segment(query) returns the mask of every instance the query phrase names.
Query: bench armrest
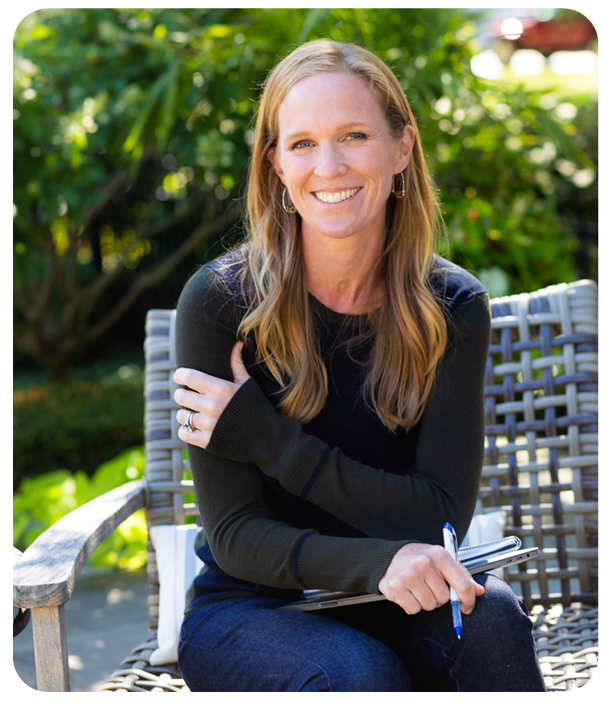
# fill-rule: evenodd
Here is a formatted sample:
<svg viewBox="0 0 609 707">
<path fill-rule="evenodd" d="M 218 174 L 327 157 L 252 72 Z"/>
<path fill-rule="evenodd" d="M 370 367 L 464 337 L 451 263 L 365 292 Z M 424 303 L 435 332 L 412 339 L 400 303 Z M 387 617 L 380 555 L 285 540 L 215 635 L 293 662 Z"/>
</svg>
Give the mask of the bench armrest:
<svg viewBox="0 0 609 707">
<path fill-rule="evenodd" d="M 98 545 L 105 539 L 126 519 L 146 503 L 146 481 L 136 480 L 125 484 L 81 506 L 59 520 L 35 540 L 25 551 L 13 568 L 13 605 L 22 608 L 37 608 L 63 605 L 69 600 L 77 578 L 87 560 Z"/>
</svg>

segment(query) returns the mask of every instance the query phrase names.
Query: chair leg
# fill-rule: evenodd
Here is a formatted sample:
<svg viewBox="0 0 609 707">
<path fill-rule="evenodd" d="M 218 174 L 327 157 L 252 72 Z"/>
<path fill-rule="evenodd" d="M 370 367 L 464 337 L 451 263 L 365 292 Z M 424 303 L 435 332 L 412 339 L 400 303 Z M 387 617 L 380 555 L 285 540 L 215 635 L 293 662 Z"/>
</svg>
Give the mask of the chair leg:
<svg viewBox="0 0 609 707">
<path fill-rule="evenodd" d="M 35 608 L 31 610 L 37 686 L 38 691 L 51 692 L 67 692 L 71 691 L 69 673 L 67 637 L 65 621 L 65 605 L 51 607 Z"/>
</svg>

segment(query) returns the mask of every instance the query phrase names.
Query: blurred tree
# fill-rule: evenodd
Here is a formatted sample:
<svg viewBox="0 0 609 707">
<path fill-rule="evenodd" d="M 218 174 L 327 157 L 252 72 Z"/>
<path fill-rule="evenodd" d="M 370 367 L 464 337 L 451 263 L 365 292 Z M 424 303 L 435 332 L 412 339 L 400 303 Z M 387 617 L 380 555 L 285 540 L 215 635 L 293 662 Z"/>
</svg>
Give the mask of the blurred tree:
<svg viewBox="0 0 609 707">
<path fill-rule="evenodd" d="M 558 211 L 558 197 L 579 187 L 596 188 L 594 149 L 564 100 L 552 102 L 544 91 L 533 93 L 481 81 L 470 72 L 476 14 L 458 9 L 315 9 L 44 9 L 25 17 L 15 33 L 14 151 L 15 346 L 57 377 L 66 375 L 72 357 L 106 335 L 142 293 L 161 280 L 181 262 L 227 235 L 239 236 L 239 191 L 247 162 L 257 90 L 270 67 L 300 43 L 320 37 L 356 42 L 373 50 L 393 68 L 414 107 L 430 166 L 442 195 L 448 236 L 442 252 L 479 275 L 494 295 L 574 278 L 573 253 L 578 250 L 578 235 Z"/>
</svg>

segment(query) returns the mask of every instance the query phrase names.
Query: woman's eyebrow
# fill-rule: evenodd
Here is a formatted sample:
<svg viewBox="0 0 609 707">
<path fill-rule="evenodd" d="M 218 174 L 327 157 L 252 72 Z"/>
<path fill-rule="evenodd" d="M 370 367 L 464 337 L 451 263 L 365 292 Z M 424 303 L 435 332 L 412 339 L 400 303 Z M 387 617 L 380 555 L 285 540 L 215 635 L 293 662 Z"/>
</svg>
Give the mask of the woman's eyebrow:
<svg viewBox="0 0 609 707">
<path fill-rule="evenodd" d="M 288 133 L 281 139 L 286 142 L 292 142 L 304 137 L 310 137 L 314 130 L 302 130 Z M 336 127 L 337 132 L 352 130 L 355 128 L 366 129 L 370 129 L 370 126 L 362 122 L 349 122 Z"/>
</svg>

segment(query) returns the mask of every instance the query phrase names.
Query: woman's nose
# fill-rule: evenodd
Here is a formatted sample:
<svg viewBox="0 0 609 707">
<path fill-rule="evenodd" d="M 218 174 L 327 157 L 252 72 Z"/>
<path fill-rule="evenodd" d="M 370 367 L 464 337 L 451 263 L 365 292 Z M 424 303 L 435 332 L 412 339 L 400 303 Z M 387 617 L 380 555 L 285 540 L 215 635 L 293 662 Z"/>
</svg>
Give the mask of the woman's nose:
<svg viewBox="0 0 609 707">
<path fill-rule="evenodd" d="M 337 146 L 330 145 L 321 146 L 318 152 L 318 159 L 315 171 L 315 175 L 327 181 L 331 181 L 341 176 L 347 171 L 347 167 L 344 162 L 341 155 L 340 150 Z"/>
</svg>

